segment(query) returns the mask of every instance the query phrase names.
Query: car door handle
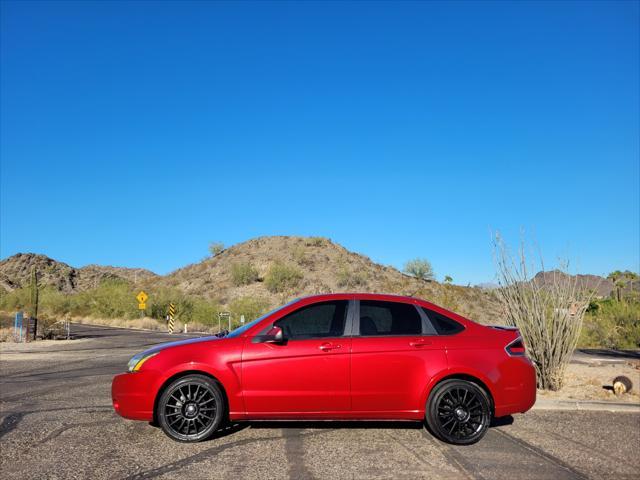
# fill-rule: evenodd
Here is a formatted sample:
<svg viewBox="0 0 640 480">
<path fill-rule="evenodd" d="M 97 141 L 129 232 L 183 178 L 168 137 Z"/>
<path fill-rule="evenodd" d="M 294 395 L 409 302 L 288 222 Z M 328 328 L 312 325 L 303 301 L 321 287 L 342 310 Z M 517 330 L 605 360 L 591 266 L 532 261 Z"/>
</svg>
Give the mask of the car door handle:
<svg viewBox="0 0 640 480">
<path fill-rule="evenodd" d="M 416 348 L 418 348 L 426 346 L 431 345 L 431 342 L 429 341 L 410 341 L 408 345 Z"/>
<path fill-rule="evenodd" d="M 324 351 L 328 351 L 341 348 L 341 345 L 338 344 L 324 343 L 319 346 L 320 351 L 321 350 Z"/>
</svg>

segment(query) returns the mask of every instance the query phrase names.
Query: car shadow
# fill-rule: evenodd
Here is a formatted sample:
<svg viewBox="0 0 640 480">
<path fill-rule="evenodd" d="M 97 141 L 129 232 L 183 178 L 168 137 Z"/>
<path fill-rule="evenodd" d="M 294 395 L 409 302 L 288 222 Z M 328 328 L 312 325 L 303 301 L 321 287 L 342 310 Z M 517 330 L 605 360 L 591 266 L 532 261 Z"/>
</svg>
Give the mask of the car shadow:
<svg viewBox="0 0 640 480">
<path fill-rule="evenodd" d="M 282 420 L 269 420 L 265 421 L 254 421 L 234 422 L 229 424 L 215 433 L 210 440 L 222 437 L 236 433 L 250 427 L 257 430 L 264 429 L 386 429 L 423 430 L 426 426 L 425 422 L 415 421 L 379 421 L 375 420 L 365 421 L 346 420 L 342 421 L 332 420 L 306 420 L 302 421 Z M 500 427 L 513 424 L 515 419 L 510 415 L 503 417 L 493 419 L 490 425 L 490 428 Z"/>
</svg>

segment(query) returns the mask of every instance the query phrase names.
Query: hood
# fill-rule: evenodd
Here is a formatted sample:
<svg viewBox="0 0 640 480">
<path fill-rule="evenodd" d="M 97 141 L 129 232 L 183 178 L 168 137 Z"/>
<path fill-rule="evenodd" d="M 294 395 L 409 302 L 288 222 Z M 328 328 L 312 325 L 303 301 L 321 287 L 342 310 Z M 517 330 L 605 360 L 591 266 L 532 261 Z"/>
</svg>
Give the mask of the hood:
<svg viewBox="0 0 640 480">
<path fill-rule="evenodd" d="M 199 337 L 188 339 L 169 342 L 160 344 L 148 349 L 141 353 L 145 354 L 149 354 L 156 353 L 160 351 L 168 348 L 177 347 L 204 342 L 215 341 L 219 340 L 225 337 L 218 337 L 214 335 L 211 336 Z"/>
</svg>

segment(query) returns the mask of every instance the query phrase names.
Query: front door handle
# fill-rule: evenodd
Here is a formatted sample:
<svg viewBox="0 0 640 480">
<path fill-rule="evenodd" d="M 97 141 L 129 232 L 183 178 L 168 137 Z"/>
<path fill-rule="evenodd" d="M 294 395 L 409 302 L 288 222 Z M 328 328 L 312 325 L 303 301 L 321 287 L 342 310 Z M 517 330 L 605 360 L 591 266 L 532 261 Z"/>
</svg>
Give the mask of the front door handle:
<svg viewBox="0 0 640 480">
<path fill-rule="evenodd" d="M 341 346 L 342 345 L 329 343 L 327 342 L 328 343 L 324 343 L 319 346 L 319 349 L 326 352 L 326 351 L 330 351 L 332 350 L 341 348 Z"/>
<path fill-rule="evenodd" d="M 431 341 L 424 340 L 421 340 L 417 341 L 410 341 L 408 345 L 416 348 L 420 348 L 426 346 L 431 345 Z"/>
</svg>

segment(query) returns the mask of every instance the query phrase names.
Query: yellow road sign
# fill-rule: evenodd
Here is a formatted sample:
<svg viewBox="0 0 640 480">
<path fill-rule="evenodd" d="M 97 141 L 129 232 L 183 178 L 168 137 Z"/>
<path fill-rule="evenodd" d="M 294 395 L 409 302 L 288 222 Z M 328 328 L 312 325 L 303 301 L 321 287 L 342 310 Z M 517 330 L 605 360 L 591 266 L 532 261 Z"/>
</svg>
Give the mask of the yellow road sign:
<svg viewBox="0 0 640 480">
<path fill-rule="evenodd" d="M 148 298 L 148 296 L 144 291 L 140 291 L 136 297 L 137 301 L 138 299 L 139 304 L 144 304 Z"/>
<path fill-rule="evenodd" d="M 145 310 L 146 308 L 146 303 L 139 303 L 138 308 L 141 310 Z"/>
</svg>

